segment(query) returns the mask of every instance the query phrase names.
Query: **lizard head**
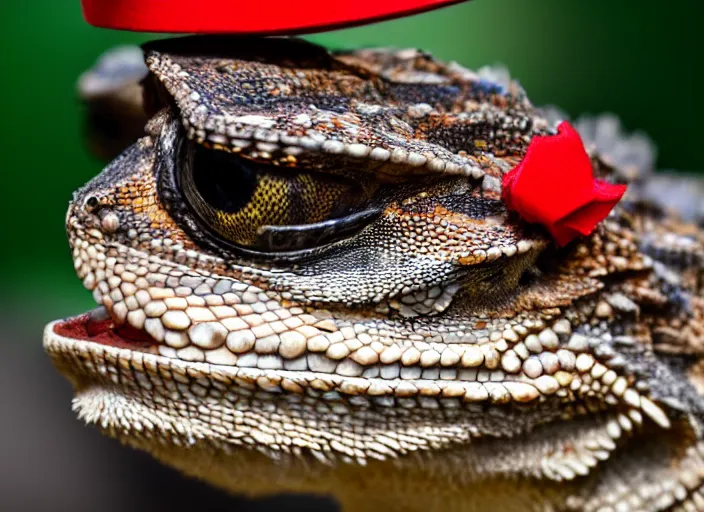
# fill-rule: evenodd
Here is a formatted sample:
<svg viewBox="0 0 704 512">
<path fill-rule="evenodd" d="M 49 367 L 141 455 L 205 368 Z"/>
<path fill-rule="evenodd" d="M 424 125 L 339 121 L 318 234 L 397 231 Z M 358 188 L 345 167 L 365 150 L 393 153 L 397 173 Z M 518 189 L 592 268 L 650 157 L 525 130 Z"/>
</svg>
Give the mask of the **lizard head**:
<svg viewBox="0 0 704 512">
<path fill-rule="evenodd" d="M 234 490 L 272 490 L 260 475 L 277 460 L 277 488 L 339 492 L 342 484 L 388 468 L 386 461 L 397 458 L 408 475 L 416 471 L 413 453 L 435 468 L 462 468 L 461 483 L 519 475 L 548 482 L 577 482 L 588 477 L 640 432 L 677 431 L 651 450 L 696 446 L 687 440 L 697 436 L 699 403 L 692 340 L 701 340 L 700 266 L 691 265 L 679 275 L 652 257 L 661 232 L 690 242 L 686 254 L 701 254 L 701 232 L 670 234 L 685 229 L 638 213 L 636 206 L 619 208 L 593 235 L 561 248 L 541 229 L 508 212 L 501 200 L 501 177 L 519 163 L 533 136 L 554 133 L 515 83 L 494 83 L 456 65 L 445 65 L 418 51 L 367 50 L 333 55 L 309 43 L 271 39 L 185 38 L 146 45 L 145 107 L 153 114 L 145 135 L 75 194 L 66 219 L 76 271 L 101 307 L 93 313 L 49 325 L 44 346 L 76 388 L 75 408 L 82 418 L 186 471 Z M 597 498 L 566 485 L 576 509 Z M 594 156 L 595 173 L 609 173 L 609 168 Z M 663 475 L 679 485 L 679 475 L 663 468 Z"/>
</svg>

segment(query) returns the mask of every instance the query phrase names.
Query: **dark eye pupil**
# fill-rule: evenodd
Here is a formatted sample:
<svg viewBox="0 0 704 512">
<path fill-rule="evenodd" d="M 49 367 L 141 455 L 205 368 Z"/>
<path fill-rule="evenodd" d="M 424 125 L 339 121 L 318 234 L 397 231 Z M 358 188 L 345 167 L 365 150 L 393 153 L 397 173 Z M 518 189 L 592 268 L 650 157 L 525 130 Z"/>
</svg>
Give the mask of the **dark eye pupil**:
<svg viewBox="0 0 704 512">
<path fill-rule="evenodd" d="M 193 181 L 201 197 L 213 207 L 224 212 L 231 213 L 237 212 L 247 205 L 257 185 L 257 173 L 242 159 L 233 159 L 231 155 L 225 152 L 208 150 L 202 147 L 195 147 Z"/>
</svg>

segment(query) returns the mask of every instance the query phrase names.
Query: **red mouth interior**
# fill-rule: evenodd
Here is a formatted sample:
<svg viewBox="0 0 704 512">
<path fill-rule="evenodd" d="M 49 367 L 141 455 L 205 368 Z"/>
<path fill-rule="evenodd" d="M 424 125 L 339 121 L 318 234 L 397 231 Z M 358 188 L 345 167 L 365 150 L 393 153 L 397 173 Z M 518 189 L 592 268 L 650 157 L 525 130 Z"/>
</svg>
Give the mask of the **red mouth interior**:
<svg viewBox="0 0 704 512">
<path fill-rule="evenodd" d="M 116 347 L 132 349 L 148 347 L 157 343 L 149 334 L 126 324 L 116 325 L 112 319 L 94 320 L 89 313 L 55 324 L 54 333 L 68 338 L 85 340 Z"/>
</svg>

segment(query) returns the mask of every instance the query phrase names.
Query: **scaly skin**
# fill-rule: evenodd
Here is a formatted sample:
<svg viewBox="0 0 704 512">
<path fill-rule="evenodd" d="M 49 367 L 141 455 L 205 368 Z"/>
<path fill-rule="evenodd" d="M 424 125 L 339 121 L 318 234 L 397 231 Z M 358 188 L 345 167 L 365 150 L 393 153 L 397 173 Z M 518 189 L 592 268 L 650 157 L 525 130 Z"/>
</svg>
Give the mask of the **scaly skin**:
<svg viewBox="0 0 704 512">
<path fill-rule="evenodd" d="M 496 84 L 456 65 L 446 65 L 418 52 L 363 51 L 334 55 L 305 42 L 202 37 L 158 42 L 145 47 L 150 76 L 145 83 L 147 111 L 154 113 L 145 135 L 74 195 L 66 222 L 77 273 L 102 308 L 85 317 L 47 326 L 45 349 L 75 387 L 74 407 L 81 419 L 191 475 L 236 492 L 259 494 L 288 490 L 333 494 L 348 510 L 704 510 L 704 446 L 701 442 L 703 314 L 702 281 L 703 231 L 639 200 L 637 183 L 595 234 L 559 249 L 542 229 L 508 213 L 500 199 L 501 176 L 519 162 L 533 136 L 554 133 L 552 123 L 537 113 L 516 83 Z M 373 212 L 333 239 L 289 233 L 260 238 L 256 248 L 229 243 L 196 210 L 183 185 L 190 174 L 196 145 L 210 152 L 229 152 L 234 160 L 266 162 L 280 173 L 304 169 L 355 180 L 375 191 L 356 209 Z M 638 176 L 606 155 L 593 154 L 595 173 L 609 180 Z M 118 335 L 80 331 L 107 314 Z M 141 342 L 118 336 L 126 324 L 144 333 Z"/>
</svg>

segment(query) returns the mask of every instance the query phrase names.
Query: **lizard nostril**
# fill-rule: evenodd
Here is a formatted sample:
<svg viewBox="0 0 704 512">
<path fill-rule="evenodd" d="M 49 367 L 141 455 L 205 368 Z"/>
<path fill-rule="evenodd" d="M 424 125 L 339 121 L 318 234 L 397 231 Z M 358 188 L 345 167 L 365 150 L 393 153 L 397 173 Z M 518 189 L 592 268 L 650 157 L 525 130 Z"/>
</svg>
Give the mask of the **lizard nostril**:
<svg viewBox="0 0 704 512">
<path fill-rule="evenodd" d="M 84 209 L 89 213 L 93 212 L 99 205 L 99 199 L 95 196 L 91 196 L 87 197 L 84 203 Z"/>
</svg>

